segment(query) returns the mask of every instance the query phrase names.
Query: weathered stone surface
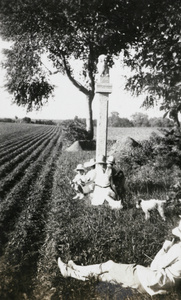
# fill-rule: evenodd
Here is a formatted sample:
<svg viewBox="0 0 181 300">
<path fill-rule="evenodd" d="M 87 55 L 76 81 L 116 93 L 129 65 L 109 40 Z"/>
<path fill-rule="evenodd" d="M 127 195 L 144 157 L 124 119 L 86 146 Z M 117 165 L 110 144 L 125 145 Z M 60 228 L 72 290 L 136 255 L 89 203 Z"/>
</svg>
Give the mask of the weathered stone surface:
<svg viewBox="0 0 181 300">
<path fill-rule="evenodd" d="M 112 91 L 112 86 L 109 81 L 109 72 L 103 72 L 99 82 L 96 85 L 96 91 L 99 95 L 99 100 L 98 98 L 99 104 L 98 109 L 97 130 L 96 157 L 98 157 L 102 155 L 106 156 L 107 154 L 107 140 L 108 120 L 108 105 L 109 95 Z"/>
<path fill-rule="evenodd" d="M 100 94 L 99 97 L 99 108 L 97 123 L 97 144 L 96 153 L 96 157 L 98 157 L 101 155 L 105 155 L 106 157 L 107 147 L 107 134 L 108 110 L 108 96 L 103 94 Z"/>
</svg>

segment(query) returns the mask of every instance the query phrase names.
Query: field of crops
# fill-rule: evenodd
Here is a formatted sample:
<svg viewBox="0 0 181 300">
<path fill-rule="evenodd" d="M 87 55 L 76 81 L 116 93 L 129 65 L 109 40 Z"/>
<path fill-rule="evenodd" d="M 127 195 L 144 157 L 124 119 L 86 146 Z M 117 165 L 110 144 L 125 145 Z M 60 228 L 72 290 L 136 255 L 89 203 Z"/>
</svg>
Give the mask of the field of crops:
<svg viewBox="0 0 181 300">
<path fill-rule="evenodd" d="M 103 300 L 107 299 L 114 300 L 135 299 L 140 300 L 152 298 L 120 287 L 93 281 L 89 282 L 80 282 L 74 279 L 62 277 L 57 266 L 57 259 L 60 255 L 65 262 L 72 258 L 77 264 L 89 264 L 102 262 L 112 258 L 115 262 L 149 264 L 148 256 L 153 257 L 156 253 L 164 240 L 178 222 L 178 215 L 169 215 L 165 224 L 156 214 L 151 221 L 145 223 L 144 217 L 141 211 L 137 212 L 134 207 L 124 211 L 115 211 L 106 206 L 96 207 L 91 207 L 89 199 L 79 200 L 72 200 L 74 193 L 70 187 L 69 181 L 75 174 L 74 170 L 78 162 L 83 162 L 95 156 L 95 151 L 86 151 L 74 153 L 63 152 L 62 131 L 61 127 L 57 126 L 14 124 L 0 124 L 0 242 L 0 300 L 79 300 L 96 299 Z M 155 295 L 155 299 L 177 300 L 179 296 L 173 292 L 172 294 L 161 298 Z"/>
<path fill-rule="evenodd" d="M 7 291 L 14 294 L 14 288 L 18 289 L 18 285 L 25 286 L 24 281 L 28 281 L 31 287 L 32 275 L 35 271 L 39 249 L 43 242 L 44 238 L 42 231 L 45 225 L 53 183 L 53 178 L 57 160 L 61 154 L 62 145 L 61 136 L 61 131 L 59 127 L 38 126 L 14 124 L 1 124 L 0 163 L 0 228 L 1 232 L 0 239 L 1 248 L 0 249 L 1 257 L 0 261 L 1 269 L 1 280 L 0 289 L 2 294 L 1 299 L 8 297 Z M 18 282 L 15 281 L 17 276 Z"/>
</svg>

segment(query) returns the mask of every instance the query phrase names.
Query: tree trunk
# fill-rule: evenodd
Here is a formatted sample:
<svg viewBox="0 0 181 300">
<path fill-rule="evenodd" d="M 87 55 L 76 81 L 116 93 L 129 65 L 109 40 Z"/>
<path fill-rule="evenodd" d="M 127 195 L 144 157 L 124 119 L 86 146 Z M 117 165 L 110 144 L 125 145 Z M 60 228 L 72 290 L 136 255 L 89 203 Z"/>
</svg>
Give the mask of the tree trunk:
<svg viewBox="0 0 181 300">
<path fill-rule="evenodd" d="M 169 116 L 174 122 L 175 126 L 179 128 L 180 128 L 180 124 L 178 116 L 178 112 L 179 112 L 177 108 L 172 108 L 170 111 Z"/>
<path fill-rule="evenodd" d="M 94 132 L 93 119 L 92 107 L 92 103 L 94 96 L 90 95 L 88 96 L 87 97 L 88 111 L 88 115 L 86 119 L 86 129 L 88 133 L 88 139 L 92 140 L 94 136 Z"/>
<path fill-rule="evenodd" d="M 66 74 L 69 79 L 77 89 L 85 95 L 86 95 L 88 106 L 88 112 L 86 120 L 86 129 L 88 133 L 88 139 L 91 140 L 93 139 L 94 135 L 93 121 L 92 116 L 93 118 L 92 109 L 92 103 L 94 96 L 94 78 L 93 74 L 89 69 L 89 75 L 91 84 L 90 85 L 90 89 L 85 88 L 85 87 L 76 80 L 75 79 L 72 75 L 70 66 L 64 55 L 62 53 L 62 58 Z"/>
</svg>

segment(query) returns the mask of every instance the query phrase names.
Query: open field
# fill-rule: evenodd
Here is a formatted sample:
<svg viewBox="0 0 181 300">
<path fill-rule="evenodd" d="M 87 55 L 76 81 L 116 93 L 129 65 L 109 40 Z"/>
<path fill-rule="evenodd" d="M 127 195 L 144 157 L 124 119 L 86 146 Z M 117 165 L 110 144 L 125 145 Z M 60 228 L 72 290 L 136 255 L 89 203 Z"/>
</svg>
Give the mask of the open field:
<svg viewBox="0 0 181 300">
<path fill-rule="evenodd" d="M 111 300 L 150 300 L 151 296 L 138 294 L 129 289 L 124 289 L 119 286 L 92 281 L 88 282 L 80 282 L 74 279 L 62 277 L 57 266 L 57 259 L 60 255 L 65 262 L 72 258 L 77 264 L 90 264 L 102 262 L 112 258 L 115 262 L 147 264 L 151 263 L 147 257 L 153 257 L 161 246 L 165 238 L 170 238 L 171 230 L 178 222 L 178 212 L 173 214 L 167 210 L 167 222 L 162 221 L 158 215 L 154 215 L 150 221 L 145 222 L 143 213 L 134 207 L 127 208 L 121 211 L 115 211 L 106 206 L 96 207 L 91 207 L 89 199 L 79 200 L 72 200 L 74 193 L 70 187 L 69 180 L 75 176 L 74 170 L 77 164 L 86 161 L 95 156 L 95 151 L 80 151 L 76 153 L 70 153 L 63 151 L 62 134 L 61 127 L 55 126 L 14 124 L 0 124 L 0 243 L 0 299 L 5 300 Z M 155 300 L 179 300 L 181 295 L 173 291 L 170 295 L 154 296 Z M 139 129 L 137 134 L 133 136 L 129 131 L 128 135 L 138 140 Z M 117 138 L 116 134 L 110 133 L 113 139 Z"/>
<path fill-rule="evenodd" d="M 108 139 L 112 140 L 110 139 L 125 141 L 127 137 L 130 137 L 138 141 L 140 141 L 148 139 L 151 135 L 154 132 L 160 135 L 161 133 L 159 129 L 151 127 L 136 127 L 122 128 L 116 127 L 118 128 L 113 127 L 109 127 L 108 130 Z"/>
</svg>

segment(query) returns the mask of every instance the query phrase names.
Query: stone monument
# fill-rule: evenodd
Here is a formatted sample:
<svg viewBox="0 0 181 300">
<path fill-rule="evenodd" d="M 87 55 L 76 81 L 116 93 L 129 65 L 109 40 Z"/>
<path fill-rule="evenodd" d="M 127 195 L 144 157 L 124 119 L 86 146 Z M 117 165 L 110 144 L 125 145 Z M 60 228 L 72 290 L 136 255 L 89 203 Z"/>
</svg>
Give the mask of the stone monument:
<svg viewBox="0 0 181 300">
<path fill-rule="evenodd" d="M 96 149 L 96 158 L 102 155 L 107 155 L 107 141 L 108 119 L 108 105 L 109 95 L 112 91 L 112 86 L 110 83 L 109 68 L 107 64 L 106 57 L 105 55 L 101 55 L 99 58 L 99 76 L 95 89 L 96 93 L 98 93 L 98 102 L 99 100 L 98 109 L 97 128 Z"/>
</svg>

